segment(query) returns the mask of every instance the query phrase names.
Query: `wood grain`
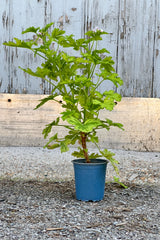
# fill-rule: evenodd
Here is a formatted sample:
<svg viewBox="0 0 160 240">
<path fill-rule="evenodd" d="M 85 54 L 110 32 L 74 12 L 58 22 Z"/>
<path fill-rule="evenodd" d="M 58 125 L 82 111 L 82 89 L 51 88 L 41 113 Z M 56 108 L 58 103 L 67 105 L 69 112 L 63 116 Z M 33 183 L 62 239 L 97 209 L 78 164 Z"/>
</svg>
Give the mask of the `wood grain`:
<svg viewBox="0 0 160 240">
<path fill-rule="evenodd" d="M 84 37 L 86 31 L 93 29 L 97 26 L 101 28 L 109 33 L 100 44 L 100 47 L 106 47 L 111 53 L 115 62 L 115 68 L 124 81 L 124 85 L 118 90 L 124 97 L 135 97 L 156 98 L 160 97 L 160 83 L 159 79 L 160 71 L 160 56 L 159 52 L 160 44 L 160 10 L 160 1 L 156 0 L 128 0 L 83 0 L 79 1 L 69 0 L 62 0 L 54 1 L 50 0 L 40 1 L 2 0 L 0 10 L 0 28 L 1 32 L 0 37 L 0 55 L 0 93 L 39 94 L 49 94 L 52 90 L 51 86 L 39 78 L 35 78 L 24 73 L 18 66 L 35 69 L 41 62 L 39 58 L 34 58 L 32 53 L 24 49 L 20 49 L 10 48 L 2 45 L 2 42 L 11 40 L 15 37 L 26 39 L 32 39 L 34 34 L 27 34 L 22 36 L 21 32 L 29 26 L 42 27 L 47 23 L 54 22 L 55 26 L 65 30 L 67 34 L 74 34 L 76 38 Z M 103 84 L 102 89 L 109 89 L 115 87 L 108 80 Z"/>
<path fill-rule="evenodd" d="M 160 99 L 146 98 L 123 98 L 121 102 L 117 104 L 113 112 L 105 111 L 101 111 L 101 117 L 111 119 L 116 122 L 124 123 L 125 132 L 119 129 L 114 127 L 109 131 L 100 131 L 99 134 L 100 143 L 101 147 L 120 149 L 143 151 L 160 151 Z M 44 95 L 5 94 L 0 94 L 0 146 L 43 146 L 46 142 L 43 138 L 42 131 L 45 125 L 53 121 L 61 112 L 61 106 L 58 102 L 51 101 L 42 107 L 36 110 L 33 110 L 38 103 L 38 99 L 43 99 Z M 61 127 L 54 127 L 52 134 L 59 133 L 62 137 L 66 130 Z"/>
</svg>

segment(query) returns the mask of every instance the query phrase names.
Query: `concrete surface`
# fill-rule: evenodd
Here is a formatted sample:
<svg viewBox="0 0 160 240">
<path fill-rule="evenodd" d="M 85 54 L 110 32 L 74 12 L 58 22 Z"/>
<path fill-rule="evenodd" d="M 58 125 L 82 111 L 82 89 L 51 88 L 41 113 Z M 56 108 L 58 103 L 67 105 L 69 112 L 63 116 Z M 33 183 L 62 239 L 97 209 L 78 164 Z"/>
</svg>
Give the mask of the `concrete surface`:
<svg viewBox="0 0 160 240">
<path fill-rule="evenodd" d="M 70 153 L 75 149 L 70 149 L 70 151 L 65 153 L 61 154 L 59 150 L 50 150 L 44 149 L 40 147 L 0 147 L 0 178 L 7 178 L 15 180 L 23 179 L 24 180 L 40 180 L 61 181 L 73 179 L 74 176 L 72 163 L 71 161 L 73 158 Z M 115 153 L 115 157 L 120 163 L 119 167 L 120 173 L 120 180 L 126 182 L 142 183 L 155 184 L 160 184 L 160 152 L 140 152 L 119 150 L 115 150 L 109 149 Z M 112 176 L 115 175 L 110 163 L 108 164 L 106 180 L 109 181 L 113 180 Z M 92 149 L 89 150 L 92 152 Z"/>
</svg>

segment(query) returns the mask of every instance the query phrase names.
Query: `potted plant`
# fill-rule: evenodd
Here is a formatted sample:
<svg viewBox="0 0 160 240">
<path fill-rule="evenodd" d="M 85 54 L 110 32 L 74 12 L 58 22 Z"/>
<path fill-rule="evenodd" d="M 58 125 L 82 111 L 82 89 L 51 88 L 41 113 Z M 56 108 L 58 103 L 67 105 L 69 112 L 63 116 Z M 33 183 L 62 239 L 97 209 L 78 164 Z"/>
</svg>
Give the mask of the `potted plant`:
<svg viewBox="0 0 160 240">
<path fill-rule="evenodd" d="M 58 101 L 62 108 L 63 110 L 60 115 L 45 127 L 43 131 L 44 138 L 47 138 L 53 127 L 62 126 L 68 130 L 67 134 L 63 138 L 59 137 L 57 133 L 50 137 L 48 143 L 44 146 L 50 149 L 60 148 L 62 153 L 69 150 L 69 146 L 78 143 L 77 151 L 73 151 L 72 156 L 79 159 L 73 160 L 75 173 L 76 193 L 77 199 L 86 201 L 90 200 L 97 201 L 102 199 L 104 194 L 106 166 L 109 160 L 118 175 L 118 162 L 114 158 L 114 154 L 106 149 L 102 149 L 98 146 L 99 141 L 97 133 L 99 129 L 109 130 L 113 126 L 123 129 L 123 124 L 116 123 L 109 119 L 101 119 L 99 114 L 102 109 L 106 109 L 106 111 L 112 111 L 117 102 L 121 101 L 121 95 L 112 90 L 105 90 L 101 92 L 98 89 L 104 81 L 110 81 L 114 84 L 116 88 L 123 83 L 122 79 L 117 75 L 113 66 L 114 62 L 106 48 L 98 49 L 98 42 L 102 40 L 102 35 L 108 34 L 102 30 L 97 28 L 93 31 L 89 31 L 85 34 L 85 38 L 75 39 L 73 35 L 66 35 L 64 31 L 54 27 L 51 32 L 48 28 L 52 27 L 53 23 L 51 23 L 42 28 L 29 27 L 21 34 L 30 33 L 34 34 L 33 39 L 25 41 L 15 38 L 14 41 L 6 42 L 3 45 L 14 47 L 26 48 L 32 51 L 35 56 L 39 56 L 43 61 L 41 65 L 34 71 L 29 68 L 22 70 L 31 75 L 42 78 L 52 85 L 52 90 L 50 95 L 41 100 L 36 109 L 40 107 L 48 101 Z M 87 146 L 88 142 L 92 142 L 98 150 L 98 153 L 89 153 Z M 59 95 L 62 97 L 62 101 L 56 100 Z"/>
</svg>

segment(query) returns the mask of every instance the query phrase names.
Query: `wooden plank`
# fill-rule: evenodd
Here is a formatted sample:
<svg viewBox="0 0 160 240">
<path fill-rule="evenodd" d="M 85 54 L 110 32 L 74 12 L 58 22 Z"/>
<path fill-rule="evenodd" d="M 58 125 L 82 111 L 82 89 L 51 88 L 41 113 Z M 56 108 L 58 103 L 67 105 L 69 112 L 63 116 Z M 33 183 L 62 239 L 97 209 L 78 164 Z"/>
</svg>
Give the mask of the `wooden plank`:
<svg viewBox="0 0 160 240">
<path fill-rule="evenodd" d="M 102 115 L 104 118 L 107 117 L 113 120 L 113 121 L 123 123 L 125 131 L 122 131 L 118 129 L 114 128 L 107 133 L 100 132 L 100 138 L 102 142 L 104 138 L 103 146 L 108 146 L 111 148 L 118 148 L 127 150 L 146 151 L 160 151 L 160 99 L 152 98 L 123 98 L 121 102 L 118 104 L 113 112 L 105 113 L 103 111 Z"/>
<path fill-rule="evenodd" d="M 28 34 L 22 35 L 21 32 L 28 27 L 33 26 L 37 27 L 38 26 L 42 27 L 46 24 L 51 22 L 55 22 L 55 27 L 59 27 L 66 30 L 67 34 L 75 34 L 77 38 L 81 36 L 81 19 L 82 13 L 81 2 L 76 3 L 76 5 L 74 1 L 69 1 L 62 0 L 53 2 L 49 0 L 43 1 L 34 1 L 30 0 L 28 1 L 14 0 L 10 1 L 8 5 L 10 10 L 6 14 L 6 18 L 11 20 L 8 24 L 9 27 L 4 29 L 5 34 L 3 39 L 0 38 L 1 42 L 12 40 L 14 36 L 15 37 L 23 39 L 28 39 L 33 38 L 33 34 Z M 8 59 L 2 58 L 2 62 L 1 66 L 6 68 L 8 64 L 8 68 L 4 71 L 2 68 L 1 74 L 4 80 L 2 82 L 4 87 L 0 89 L 2 93 L 3 92 L 16 93 L 44 94 L 50 93 L 52 89 L 50 85 L 42 80 L 43 79 L 33 77 L 23 72 L 18 66 L 25 68 L 31 67 L 29 68 L 35 69 L 37 65 L 41 64 L 40 58 L 34 58 L 33 54 L 29 51 L 24 49 L 20 49 L 4 47 L 9 54 Z M 3 12 L 1 7 L 0 9 L 0 13 Z M 7 83 L 7 87 L 3 84 Z M 37 12 L 40 17 L 37 17 Z"/>
<path fill-rule="evenodd" d="M 1 135 L 0 144 L 2 146 L 35 146 L 44 145 L 45 142 L 42 135 L 42 131 L 46 124 L 50 123 L 56 118 L 60 111 L 59 104 L 55 102 L 51 102 L 47 103 L 45 107 L 43 107 L 38 110 L 33 110 L 36 106 L 38 104 L 38 100 L 44 98 L 44 95 L 36 95 L 4 94 L 0 94 L 0 137 Z M 59 132 L 61 134 L 61 128 Z"/>
<path fill-rule="evenodd" d="M 159 79 L 160 73 L 160 26 L 160 1 L 156 1 L 155 22 L 156 20 L 155 26 L 156 24 L 154 39 L 155 37 L 154 52 L 154 59 L 153 78 L 153 97 L 160 97 L 160 77 Z"/>
<path fill-rule="evenodd" d="M 33 53 L 28 50 L 24 49 L 10 48 L 10 93 L 22 93 L 27 94 L 25 93 L 43 94 L 45 91 L 45 85 L 42 79 L 33 77 L 25 73 L 20 69 L 19 70 L 18 66 L 25 68 L 31 67 L 29 68 L 35 69 L 37 65 L 42 62 L 38 58 L 34 58 Z M 28 33 L 24 35 L 21 34 L 22 31 L 31 26 L 37 26 L 44 27 L 44 22 L 45 10 L 44 1 L 39 1 L 41 2 L 35 1 L 30 0 L 28 1 L 14 0 L 9 2 L 11 11 L 9 16 L 10 20 L 10 30 L 9 34 L 10 36 L 10 40 L 13 40 L 13 36 L 24 40 L 33 38 L 33 34 Z M 37 17 L 37 12 L 41 17 Z"/>
<path fill-rule="evenodd" d="M 139 1 L 131 0 L 130 1 L 122 0 L 120 3 L 120 11 L 119 30 L 118 63 L 118 71 L 120 75 L 124 81 L 124 85 L 120 91 L 123 96 L 138 97 L 152 97 L 153 95 L 152 90 L 153 58 L 154 34 L 155 26 L 155 16 L 156 8 L 155 1 L 151 0 L 143 0 Z"/>
<path fill-rule="evenodd" d="M 9 41 L 9 25 L 10 27 L 9 20 L 10 22 L 9 15 L 10 10 L 9 7 L 9 3 L 8 5 L 6 1 L 1 1 L 0 8 L 0 17 L 1 15 L 0 28 L 1 33 L 0 36 L 0 46 L 1 44 L 0 51 L 0 88 L 0 92 L 8 92 L 9 78 L 10 78 L 9 73 L 10 72 L 9 67 L 10 53 L 10 49 L 6 47 L 1 45 L 4 41 Z"/>
<path fill-rule="evenodd" d="M 96 27 L 106 30 L 109 34 L 100 45 L 107 48 L 111 53 L 115 62 L 115 67 L 118 71 L 120 75 L 124 80 L 124 85 L 118 90 L 123 96 L 134 97 L 160 97 L 160 83 L 159 79 L 160 65 L 159 42 L 160 6 L 160 2 L 156 0 L 128 0 L 84 0 L 80 1 L 68 0 L 50 1 L 52 0 L 39 1 L 3 0 L 0 9 L 0 27 L 1 31 L 0 40 L 0 45 L 5 41 L 12 40 L 13 37 L 22 38 L 21 31 L 30 26 L 43 26 L 51 21 L 55 22 L 55 26 L 66 30 L 67 34 L 75 34 L 76 38 L 84 37 L 85 32 Z M 30 67 L 35 69 L 37 64 L 41 63 L 39 59 L 34 59 L 33 54 L 26 50 L 10 48 L 2 46 L 0 50 L 1 57 L 0 60 L 0 92 L 13 93 L 48 94 L 51 90 L 51 86 L 40 79 L 27 75 L 17 67 L 20 65 L 25 68 Z M 102 88 L 110 89 L 115 87 L 109 82 L 105 82 Z M 33 34 L 25 34 L 23 39 L 32 38 Z"/>
<path fill-rule="evenodd" d="M 89 1 L 84 1 L 83 9 L 83 13 L 84 17 L 82 21 L 82 25 L 84 29 L 84 33 L 88 31 L 88 30 L 92 30 L 98 27 L 98 28 L 108 32 L 109 33 L 107 36 L 103 36 L 103 39 L 98 45 L 99 48 L 105 48 L 109 51 L 115 62 L 115 68 L 117 68 L 116 64 L 117 56 L 117 45 L 118 23 L 117 21 L 119 13 L 119 4 L 117 4 L 117 0 L 108 1 L 100 0 L 102 1 L 94 0 L 87 0 Z M 111 89 L 115 89 L 113 83 L 109 81 L 105 81 L 101 86 L 99 89 L 100 91 L 105 89 L 107 90 Z"/>
<path fill-rule="evenodd" d="M 112 112 L 102 111 L 101 115 L 104 119 L 109 118 L 116 122 L 120 122 L 124 124 L 125 132 L 117 128 L 112 128 L 109 132 L 104 130 L 99 132 L 100 143 L 101 147 L 130 150 L 143 151 L 160 151 L 160 99 L 146 98 L 123 98 L 121 102 L 117 104 L 116 109 Z M 43 146 L 45 142 L 41 133 L 45 125 L 53 121 L 61 112 L 61 108 L 59 103 L 51 101 L 37 110 L 33 110 L 37 104 L 39 99 L 43 99 L 44 95 L 31 95 L 9 94 L 0 94 L 0 146 Z M 52 134 L 58 131 L 61 137 L 64 133 L 64 128 L 58 127 L 54 127 Z"/>
</svg>

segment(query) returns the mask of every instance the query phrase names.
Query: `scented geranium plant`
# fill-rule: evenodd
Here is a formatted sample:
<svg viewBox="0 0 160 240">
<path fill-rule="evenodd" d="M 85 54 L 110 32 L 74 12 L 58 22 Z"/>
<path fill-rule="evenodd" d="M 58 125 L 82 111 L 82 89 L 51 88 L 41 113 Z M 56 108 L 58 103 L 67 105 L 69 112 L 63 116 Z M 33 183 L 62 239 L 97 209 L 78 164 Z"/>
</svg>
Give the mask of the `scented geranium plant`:
<svg viewBox="0 0 160 240">
<path fill-rule="evenodd" d="M 73 157 L 86 159 L 86 163 L 90 163 L 90 159 L 100 158 L 104 158 L 110 161 L 117 174 L 118 172 L 117 162 L 114 158 L 114 154 L 106 149 L 100 149 L 97 132 L 100 128 L 109 131 L 112 126 L 123 129 L 122 124 L 114 122 L 108 118 L 104 119 L 100 119 L 100 111 L 104 109 L 111 112 L 114 108 L 117 102 L 121 101 L 121 95 L 112 90 L 106 90 L 106 89 L 99 91 L 101 85 L 110 81 L 114 84 L 116 88 L 123 83 L 122 79 L 116 74 L 114 67 L 114 62 L 109 52 L 106 48 L 98 49 L 98 42 L 102 40 L 102 36 L 108 33 L 98 28 L 92 31 L 88 31 L 85 35 L 85 38 L 75 39 L 74 35 L 66 35 L 64 31 L 54 27 L 51 32 L 49 27 L 53 27 L 53 23 L 51 23 L 42 28 L 29 27 L 21 34 L 30 33 L 34 34 L 34 38 L 30 40 L 24 41 L 16 38 L 11 42 L 4 43 L 4 45 L 14 47 L 30 49 L 34 54 L 34 56 L 39 56 L 43 60 L 41 65 L 34 71 L 29 68 L 21 70 L 33 76 L 42 78 L 50 84 L 52 85 L 52 91 L 50 95 L 41 100 L 36 109 L 40 107 L 48 101 L 57 101 L 63 109 L 60 116 L 59 116 L 46 126 L 43 131 L 44 138 L 47 138 L 53 127 L 57 128 L 62 126 L 68 130 L 66 135 L 63 137 L 59 137 L 57 133 L 49 138 L 48 143 L 44 146 L 50 149 L 60 148 L 62 153 L 68 151 L 70 145 L 79 144 L 77 150 L 72 153 Z M 87 145 L 90 141 L 98 148 L 98 152 L 90 154 Z M 62 97 L 62 101 L 58 101 L 56 97 L 60 95 Z"/>
</svg>

